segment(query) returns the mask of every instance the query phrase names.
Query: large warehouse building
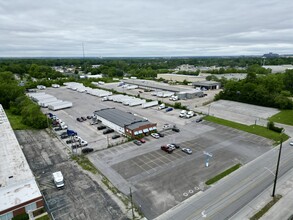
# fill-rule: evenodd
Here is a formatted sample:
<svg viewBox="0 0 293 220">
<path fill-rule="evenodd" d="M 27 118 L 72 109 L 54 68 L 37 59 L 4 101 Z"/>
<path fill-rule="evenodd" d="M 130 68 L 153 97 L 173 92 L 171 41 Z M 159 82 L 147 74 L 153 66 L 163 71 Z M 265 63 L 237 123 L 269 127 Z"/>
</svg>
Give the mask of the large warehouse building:
<svg viewBox="0 0 293 220">
<path fill-rule="evenodd" d="M 0 107 L 0 175 L 0 220 L 9 220 L 18 215 L 32 211 L 44 206 L 43 198 L 34 177 L 13 131 L 1 104 Z"/>
<path fill-rule="evenodd" d="M 128 136 L 134 137 L 139 135 L 148 134 L 157 129 L 157 124 L 156 123 L 152 123 L 146 119 L 133 114 L 129 112 L 125 112 L 114 108 L 108 108 L 104 109 L 98 110 L 94 112 L 94 117 L 95 115 L 96 119 L 101 120 L 103 124 L 111 128 L 120 133 L 124 134 Z"/>
</svg>

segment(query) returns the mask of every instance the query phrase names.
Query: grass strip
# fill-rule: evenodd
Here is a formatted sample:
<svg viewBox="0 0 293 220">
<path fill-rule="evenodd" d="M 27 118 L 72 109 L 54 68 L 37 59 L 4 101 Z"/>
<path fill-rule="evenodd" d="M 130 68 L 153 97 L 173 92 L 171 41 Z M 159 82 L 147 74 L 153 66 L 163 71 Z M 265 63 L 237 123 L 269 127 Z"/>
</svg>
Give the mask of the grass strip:
<svg viewBox="0 0 293 220">
<path fill-rule="evenodd" d="M 91 172 L 94 174 L 98 173 L 98 171 L 95 167 L 90 161 L 88 158 L 82 155 L 80 156 L 75 155 L 71 156 L 71 159 L 75 160 L 83 169 Z"/>
<path fill-rule="evenodd" d="M 228 175 L 236 170 L 241 167 L 241 164 L 239 163 L 221 173 L 210 179 L 205 182 L 206 185 L 210 185 L 218 181 Z"/>
<path fill-rule="evenodd" d="M 276 114 L 269 118 L 269 120 L 275 122 L 279 123 L 293 126 L 293 110 L 281 110 L 280 112 Z"/>
<path fill-rule="evenodd" d="M 252 220 L 257 220 L 261 218 L 273 205 L 279 201 L 282 197 L 281 195 L 277 195 L 267 204 L 258 212 L 253 216 L 249 219 Z"/>
<path fill-rule="evenodd" d="M 7 116 L 13 130 L 25 130 L 32 129 L 32 128 L 22 123 L 22 116 L 18 115 L 16 115 L 12 114 L 10 110 L 5 110 L 5 112 Z"/>
<path fill-rule="evenodd" d="M 250 125 L 250 126 L 227 120 L 211 116 L 206 116 L 204 119 L 215 123 L 230 127 L 240 130 L 250 133 L 260 136 L 270 139 L 274 140 L 275 142 L 279 142 L 281 139 L 281 137 L 284 142 L 286 140 L 290 137 L 282 132 L 281 134 L 274 131 L 270 130 L 265 127 L 257 125 Z"/>
</svg>

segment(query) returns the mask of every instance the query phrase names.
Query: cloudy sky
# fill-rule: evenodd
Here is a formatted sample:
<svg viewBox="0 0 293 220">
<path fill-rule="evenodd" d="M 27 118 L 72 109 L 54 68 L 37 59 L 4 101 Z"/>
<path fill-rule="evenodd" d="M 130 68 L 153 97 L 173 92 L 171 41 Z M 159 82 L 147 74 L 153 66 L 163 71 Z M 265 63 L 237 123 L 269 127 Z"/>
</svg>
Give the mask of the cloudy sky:
<svg viewBox="0 0 293 220">
<path fill-rule="evenodd" d="M 140 0 L 50 0 L 46 1 L 28 0 L 0 0 L 0 57 L 39 57 L 70 56 L 79 57 L 83 56 L 82 43 L 84 47 L 85 56 L 103 57 L 108 56 L 204 56 L 227 55 L 261 55 L 268 52 L 273 52 L 281 54 L 293 54 L 293 0 L 287 0 Z"/>
</svg>

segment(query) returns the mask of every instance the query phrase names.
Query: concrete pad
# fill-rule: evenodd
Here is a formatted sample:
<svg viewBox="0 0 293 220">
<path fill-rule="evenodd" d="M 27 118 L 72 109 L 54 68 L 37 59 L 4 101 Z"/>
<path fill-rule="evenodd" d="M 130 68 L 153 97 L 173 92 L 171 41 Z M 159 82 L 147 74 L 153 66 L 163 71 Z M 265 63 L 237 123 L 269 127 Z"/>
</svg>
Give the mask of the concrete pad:
<svg viewBox="0 0 293 220">
<path fill-rule="evenodd" d="M 243 124 L 252 125 L 256 123 L 261 125 L 266 124 L 266 119 L 280 112 L 279 110 L 274 108 L 265 107 L 248 104 L 237 102 L 224 100 L 220 100 L 205 106 L 195 108 L 197 112 L 201 112 L 205 114 L 210 115 L 228 120 L 237 122 Z"/>
</svg>

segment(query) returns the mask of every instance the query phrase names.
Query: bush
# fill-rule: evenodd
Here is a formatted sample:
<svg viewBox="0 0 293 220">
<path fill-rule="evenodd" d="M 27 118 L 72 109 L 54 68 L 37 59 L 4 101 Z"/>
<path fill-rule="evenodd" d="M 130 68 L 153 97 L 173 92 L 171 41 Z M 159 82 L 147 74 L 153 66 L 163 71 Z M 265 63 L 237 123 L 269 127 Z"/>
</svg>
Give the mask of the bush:
<svg viewBox="0 0 293 220">
<path fill-rule="evenodd" d="M 23 213 L 23 214 L 18 215 L 12 218 L 12 220 L 28 220 L 29 219 L 29 215 L 27 213 Z"/>
<path fill-rule="evenodd" d="M 283 129 L 283 128 L 276 127 L 274 124 L 275 123 L 271 121 L 267 123 L 267 128 L 270 130 L 280 133 L 282 133 Z"/>
</svg>

